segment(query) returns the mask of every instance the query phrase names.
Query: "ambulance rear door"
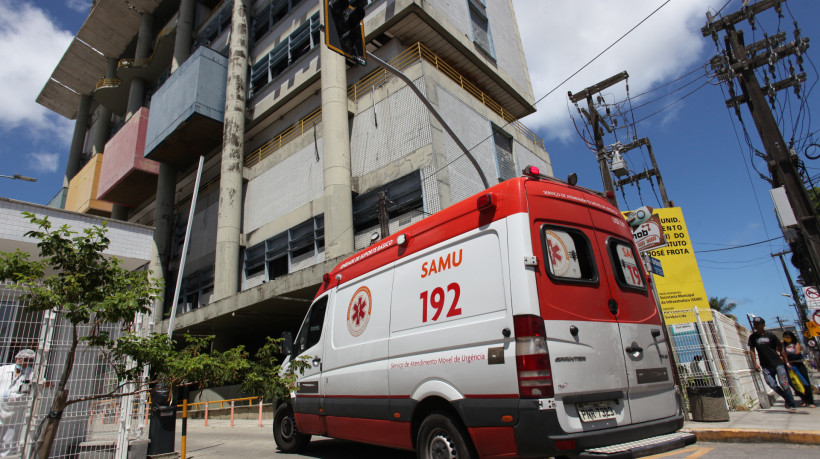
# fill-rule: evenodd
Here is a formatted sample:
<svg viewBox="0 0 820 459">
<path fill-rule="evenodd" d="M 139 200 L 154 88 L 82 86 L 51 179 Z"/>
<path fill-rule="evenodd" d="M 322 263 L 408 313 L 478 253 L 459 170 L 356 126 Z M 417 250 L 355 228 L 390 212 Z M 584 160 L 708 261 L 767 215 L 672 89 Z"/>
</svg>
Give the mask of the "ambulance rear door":
<svg viewBox="0 0 820 459">
<path fill-rule="evenodd" d="M 598 244 L 588 205 L 576 195 L 570 195 L 563 186 L 535 181 L 527 183 L 533 249 L 538 259 L 536 279 L 541 315 L 545 322 L 558 419 L 565 432 L 576 432 L 603 429 L 632 423 L 627 397 L 628 383 L 620 333 L 615 315 L 611 313 L 612 301 L 608 276 L 603 265 L 608 261 Z"/>
<path fill-rule="evenodd" d="M 602 264 L 608 278 L 613 280 L 609 283 L 610 293 L 615 309 L 621 337 L 621 350 L 626 365 L 629 382 L 628 398 L 633 422 L 637 423 L 672 416 L 677 413 L 677 402 L 674 393 L 673 375 L 670 363 L 670 349 L 664 337 L 662 321 L 652 293 L 648 288 L 645 271 L 631 237 L 631 233 L 622 217 L 591 206 L 590 210 L 596 230 L 596 241 L 604 260 Z"/>
</svg>

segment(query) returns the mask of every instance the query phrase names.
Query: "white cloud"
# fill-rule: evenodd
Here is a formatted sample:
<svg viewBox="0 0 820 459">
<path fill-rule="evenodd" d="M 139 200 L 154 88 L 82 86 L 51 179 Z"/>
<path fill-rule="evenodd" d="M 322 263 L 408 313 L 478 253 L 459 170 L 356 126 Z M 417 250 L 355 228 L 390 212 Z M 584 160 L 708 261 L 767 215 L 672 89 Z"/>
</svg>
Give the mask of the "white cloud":
<svg viewBox="0 0 820 459">
<path fill-rule="evenodd" d="M 32 153 L 29 158 L 30 166 L 34 171 L 44 173 L 52 173 L 57 171 L 59 155 L 55 153 Z"/>
<path fill-rule="evenodd" d="M 89 13 L 91 6 L 91 0 L 66 0 L 66 6 L 71 9 L 81 13 Z"/>
<path fill-rule="evenodd" d="M 25 1 L 0 0 L 0 63 L 0 127 L 0 131 L 6 131 L 19 127 L 25 127 L 28 133 L 43 136 L 58 136 L 64 138 L 71 133 L 66 127 L 69 121 L 52 113 L 44 107 L 36 103 L 36 98 L 67 48 L 73 36 L 71 32 L 60 30 L 44 11 Z"/>
<path fill-rule="evenodd" d="M 682 74 L 703 62 L 706 51 L 712 49 L 712 39 L 702 37 L 699 30 L 706 22 L 705 12 L 711 6 L 713 12 L 723 6 L 726 0 L 688 0 L 670 2 L 586 68 L 538 104 L 536 113 L 524 119 L 524 123 L 550 138 L 566 141 L 576 135 L 567 112 L 567 91 L 578 92 L 591 85 L 625 70 L 629 73 L 630 94 L 634 95 Z M 598 1 L 556 0 L 513 0 L 536 101 L 606 48 L 662 4 L 659 0 Z M 619 99 L 625 95 L 625 85 L 622 83 L 609 89 Z"/>
</svg>

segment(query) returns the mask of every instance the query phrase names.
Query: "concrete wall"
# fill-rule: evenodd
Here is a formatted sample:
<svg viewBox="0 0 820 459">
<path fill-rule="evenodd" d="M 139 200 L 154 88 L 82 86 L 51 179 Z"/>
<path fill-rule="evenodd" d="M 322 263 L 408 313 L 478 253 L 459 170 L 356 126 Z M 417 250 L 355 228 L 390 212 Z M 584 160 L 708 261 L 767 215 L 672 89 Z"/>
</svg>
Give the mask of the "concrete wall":
<svg viewBox="0 0 820 459">
<path fill-rule="evenodd" d="M 146 136 L 145 152 L 146 156 L 182 123 L 196 112 L 223 123 L 225 102 L 227 70 L 227 58 L 207 47 L 201 46 L 179 68 L 152 97 L 151 110 Z"/>
<path fill-rule="evenodd" d="M 362 97 L 358 103 L 359 111 L 352 124 L 351 139 L 351 156 L 352 176 L 358 177 L 379 169 L 431 143 L 432 139 L 429 112 L 410 88 L 404 87 L 385 97 L 378 90 Z M 415 85 L 425 94 L 425 83 L 423 77 L 414 80 Z"/>
<path fill-rule="evenodd" d="M 108 221 L 108 231 L 107 236 L 111 242 L 109 248 L 104 253 L 124 260 L 124 266 L 128 269 L 136 269 L 149 260 L 153 234 L 153 228 L 115 220 L 109 220 L 89 215 L 81 214 L 34 204 L 0 198 L 0 251 L 12 251 L 19 248 L 29 253 L 40 253 L 35 245 L 36 241 L 24 236 L 27 232 L 38 228 L 20 213 L 24 211 L 32 213 L 41 218 L 46 215 L 54 227 L 68 225 L 72 231 L 82 232 L 84 229 L 101 225 L 104 221 Z"/>
<path fill-rule="evenodd" d="M 317 145 L 313 144 L 313 136 L 311 131 L 293 142 L 304 140 L 300 148 L 248 182 L 245 192 L 243 229 L 245 233 L 250 233 L 302 206 L 323 197 L 323 188 L 322 137 L 318 138 Z M 253 239 L 264 240 L 291 226 Z M 292 222 L 294 226 L 307 218 Z M 320 153 L 318 162 L 316 158 L 317 148 Z"/>
<path fill-rule="evenodd" d="M 217 188 L 206 195 L 199 195 L 192 225 L 184 276 L 214 264 L 214 255 L 216 243 L 216 235 L 219 194 Z M 181 207 L 178 211 L 181 217 L 180 224 L 186 225 L 191 203 Z M 178 266 L 178 260 L 172 263 L 172 270 Z"/>
</svg>

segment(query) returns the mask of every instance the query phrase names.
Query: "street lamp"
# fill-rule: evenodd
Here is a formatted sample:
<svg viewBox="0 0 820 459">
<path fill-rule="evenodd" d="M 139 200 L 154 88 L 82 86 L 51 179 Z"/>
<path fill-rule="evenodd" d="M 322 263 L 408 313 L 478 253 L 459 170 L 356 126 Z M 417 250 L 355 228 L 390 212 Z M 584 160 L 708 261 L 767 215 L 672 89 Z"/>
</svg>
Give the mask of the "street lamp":
<svg viewBox="0 0 820 459">
<path fill-rule="evenodd" d="M 37 180 L 38 179 L 26 176 L 25 176 L 18 174 L 14 174 L 10 176 L 8 175 L 0 175 L 0 177 L 5 178 L 20 180 L 22 180 L 32 182 L 36 182 Z"/>
</svg>

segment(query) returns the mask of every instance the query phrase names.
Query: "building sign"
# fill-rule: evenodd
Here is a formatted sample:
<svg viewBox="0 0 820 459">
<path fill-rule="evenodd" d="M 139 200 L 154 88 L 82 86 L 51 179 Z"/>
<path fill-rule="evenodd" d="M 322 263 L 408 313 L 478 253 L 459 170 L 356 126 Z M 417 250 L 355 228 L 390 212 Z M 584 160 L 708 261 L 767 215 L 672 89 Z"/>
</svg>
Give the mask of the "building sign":
<svg viewBox="0 0 820 459">
<path fill-rule="evenodd" d="M 668 325 L 697 322 L 693 309 L 697 306 L 701 321 L 714 320 L 688 233 L 681 208 L 654 208 L 653 218 L 658 217 L 662 231 L 665 236 L 666 246 L 649 250 L 648 255 L 661 261 L 664 276 L 655 276 L 654 281 L 665 319 Z"/>
<path fill-rule="evenodd" d="M 657 249 L 666 246 L 667 242 L 659 216 L 655 212 L 648 221 L 633 229 L 633 238 L 639 252 L 645 252 L 653 249 Z"/>
</svg>

